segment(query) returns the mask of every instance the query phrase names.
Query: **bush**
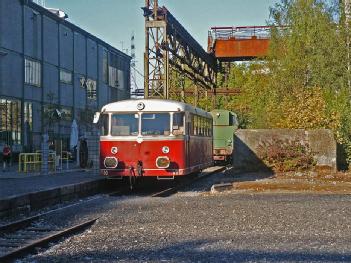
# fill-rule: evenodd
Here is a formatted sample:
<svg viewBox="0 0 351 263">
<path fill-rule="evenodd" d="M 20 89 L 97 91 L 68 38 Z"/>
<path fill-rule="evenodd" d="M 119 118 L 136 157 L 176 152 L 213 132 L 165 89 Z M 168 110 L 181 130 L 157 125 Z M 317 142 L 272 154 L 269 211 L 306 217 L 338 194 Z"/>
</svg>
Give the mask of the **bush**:
<svg viewBox="0 0 351 263">
<path fill-rule="evenodd" d="M 278 172 L 297 171 L 308 170 L 314 167 L 316 163 L 315 162 L 312 153 L 308 144 L 306 143 L 302 143 L 297 140 L 292 141 L 288 140 L 273 139 L 273 140 L 269 142 L 265 142 L 260 144 L 257 150 L 258 155 L 267 166 Z"/>
</svg>

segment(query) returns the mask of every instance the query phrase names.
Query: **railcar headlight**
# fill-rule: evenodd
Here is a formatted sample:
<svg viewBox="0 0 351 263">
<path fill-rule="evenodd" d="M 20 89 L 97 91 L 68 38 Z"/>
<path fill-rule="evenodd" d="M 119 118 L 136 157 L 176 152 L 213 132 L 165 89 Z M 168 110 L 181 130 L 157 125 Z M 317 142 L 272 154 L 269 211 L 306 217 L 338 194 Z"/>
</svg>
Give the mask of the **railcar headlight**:
<svg viewBox="0 0 351 263">
<path fill-rule="evenodd" d="M 116 147 L 112 147 L 111 149 L 111 153 L 114 154 L 116 154 L 118 152 L 118 148 Z"/>
<path fill-rule="evenodd" d="M 159 168 L 168 168 L 170 164 L 170 159 L 166 156 L 159 156 L 161 157 L 157 157 L 156 162 L 156 166 Z"/>
<path fill-rule="evenodd" d="M 118 159 L 114 157 L 106 157 L 104 160 L 104 166 L 107 168 L 116 168 L 118 165 Z"/>
<path fill-rule="evenodd" d="M 168 146 L 163 146 L 162 148 L 162 152 L 165 154 L 169 153 L 170 150 Z"/>
</svg>

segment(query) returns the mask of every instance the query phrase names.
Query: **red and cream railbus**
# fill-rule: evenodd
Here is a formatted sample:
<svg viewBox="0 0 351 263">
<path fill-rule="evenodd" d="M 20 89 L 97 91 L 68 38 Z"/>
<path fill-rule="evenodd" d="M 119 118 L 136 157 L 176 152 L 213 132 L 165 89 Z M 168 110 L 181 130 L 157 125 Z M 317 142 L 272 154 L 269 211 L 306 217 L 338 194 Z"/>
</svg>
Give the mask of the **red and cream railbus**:
<svg viewBox="0 0 351 263">
<path fill-rule="evenodd" d="M 99 122 L 101 127 L 100 142 L 100 168 L 102 175 L 110 177 L 156 177 L 160 179 L 173 179 L 177 176 L 183 176 L 203 169 L 212 165 L 212 153 L 213 149 L 212 134 L 212 117 L 210 113 L 187 104 L 170 100 L 147 99 L 129 100 L 116 102 L 104 106 L 99 114 Z"/>
</svg>

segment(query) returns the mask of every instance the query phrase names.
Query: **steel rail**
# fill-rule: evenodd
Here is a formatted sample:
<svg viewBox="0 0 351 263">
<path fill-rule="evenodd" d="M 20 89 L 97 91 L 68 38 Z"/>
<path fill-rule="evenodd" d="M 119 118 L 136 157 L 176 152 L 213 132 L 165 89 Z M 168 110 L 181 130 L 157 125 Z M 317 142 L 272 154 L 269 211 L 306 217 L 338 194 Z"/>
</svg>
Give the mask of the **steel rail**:
<svg viewBox="0 0 351 263">
<path fill-rule="evenodd" d="M 16 221 L 5 225 L 0 226 L 0 233 L 3 234 L 4 234 L 16 231 L 20 229 L 28 226 L 33 222 L 41 217 L 41 215 L 37 215 L 25 219 Z"/>
<path fill-rule="evenodd" d="M 167 197 L 177 192 L 181 189 L 192 184 L 209 176 L 222 171 L 227 168 L 225 167 L 227 166 L 223 166 L 216 170 L 203 174 L 201 173 L 197 176 L 195 176 L 187 181 L 173 187 L 168 188 L 159 192 L 152 194 L 151 197 Z"/>
<path fill-rule="evenodd" d="M 82 202 L 78 202 L 71 204 L 54 209 L 46 212 L 37 214 L 37 215 L 15 221 L 4 225 L 0 225 L 0 234 L 4 234 L 19 230 L 20 229 L 24 227 L 28 226 L 33 222 L 44 216 L 54 213 L 58 211 L 73 207 L 82 204 Z M 97 199 L 105 197 L 103 196 L 105 195 L 100 196 L 99 194 L 98 196 L 92 197 L 86 200 L 84 200 L 84 202 L 88 202 L 93 201 Z M 109 194 L 108 192 L 107 195 Z"/>
<path fill-rule="evenodd" d="M 34 240 L 29 243 L 19 247 L 5 254 L 1 255 L 0 256 L 0 262 L 10 262 L 24 255 L 29 253 L 38 247 L 43 247 L 47 245 L 49 243 L 57 240 L 63 237 L 71 235 L 78 232 L 95 223 L 98 218 L 94 218 L 96 219 L 89 220 L 77 225 L 62 230 L 57 232 L 58 231 L 52 231 L 47 234 L 50 234 L 39 239 Z"/>
</svg>

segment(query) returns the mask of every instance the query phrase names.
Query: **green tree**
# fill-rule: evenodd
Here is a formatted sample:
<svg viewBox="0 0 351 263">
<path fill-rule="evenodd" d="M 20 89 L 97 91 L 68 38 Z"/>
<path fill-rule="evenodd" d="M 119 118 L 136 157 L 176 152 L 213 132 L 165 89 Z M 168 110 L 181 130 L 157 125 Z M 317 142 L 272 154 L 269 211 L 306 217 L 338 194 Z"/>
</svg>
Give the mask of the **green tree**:
<svg viewBox="0 0 351 263">
<path fill-rule="evenodd" d="M 243 127 L 256 128 L 274 128 L 278 127 L 287 128 L 329 128 L 334 131 L 337 141 L 344 146 L 350 162 L 351 160 L 351 126 L 350 87 L 349 83 L 350 75 L 348 55 L 349 51 L 349 25 L 345 18 L 342 7 L 338 1 L 304 0 L 283 0 L 271 8 L 271 19 L 270 23 L 273 27 L 269 54 L 263 61 L 259 59 L 248 64 L 232 65 L 229 75 L 224 82 L 222 77 L 219 82 L 220 86 L 240 87 L 240 95 L 219 99 L 220 107 L 229 109 L 237 112 Z"/>
</svg>

